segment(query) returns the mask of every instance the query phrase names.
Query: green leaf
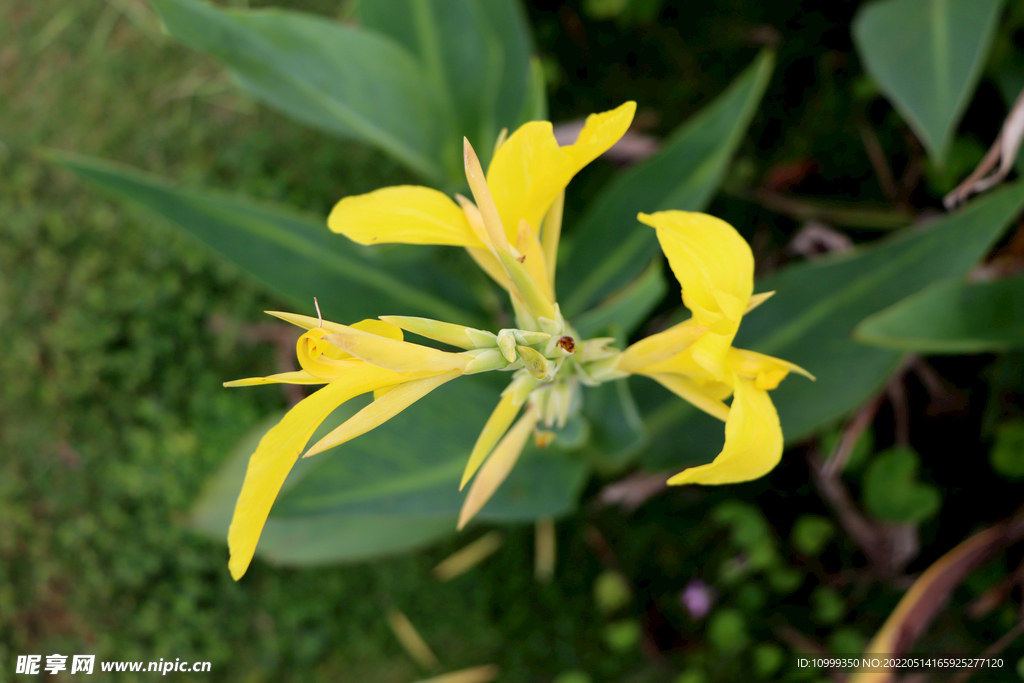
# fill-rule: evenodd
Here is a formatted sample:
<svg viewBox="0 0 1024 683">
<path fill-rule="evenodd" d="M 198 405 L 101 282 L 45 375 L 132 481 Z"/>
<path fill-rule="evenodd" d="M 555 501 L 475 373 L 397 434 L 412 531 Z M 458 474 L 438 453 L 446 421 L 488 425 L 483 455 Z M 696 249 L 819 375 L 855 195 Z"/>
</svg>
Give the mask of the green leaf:
<svg viewBox="0 0 1024 683">
<path fill-rule="evenodd" d="M 853 38 L 866 69 L 921 140 L 934 160 L 941 165 L 945 158 L 956 126 L 978 81 L 994 35 L 1003 0 L 887 0 L 863 6 L 853 21 Z"/>
<path fill-rule="evenodd" d="M 797 551 L 808 557 L 817 557 L 825 548 L 835 534 L 835 527 L 828 518 L 816 515 L 805 515 L 799 516 L 794 524 L 791 536 L 791 543 Z"/>
<path fill-rule="evenodd" d="M 442 185 L 447 181 L 440 162 L 443 139 L 441 108 L 422 70 L 409 52 L 391 40 L 319 17 L 275 9 L 250 11 L 222 10 L 198 0 L 152 0 L 169 34 L 226 62 L 244 88 L 264 102 L 305 123 L 337 136 L 356 138 L 381 149 L 434 184 Z"/>
<path fill-rule="evenodd" d="M 348 560 L 401 551 L 455 531 L 455 521 L 466 492 L 458 492 L 459 479 L 476 438 L 498 398 L 499 389 L 484 381 L 464 377 L 447 384 L 375 430 L 326 453 L 298 461 L 273 507 L 257 552 L 277 562 L 289 564 Z M 540 451 L 530 445 L 497 493 L 476 518 L 480 521 L 525 522 L 543 516 L 558 517 L 573 511 L 588 470 L 582 460 L 552 450 Z M 235 499 L 243 481 L 246 463 L 260 437 L 274 423 L 266 423 L 245 440 L 214 477 L 192 514 L 198 528 L 225 535 Z M 315 442 L 367 403 L 366 398 L 345 403 L 325 423 L 310 442 Z"/>
<path fill-rule="evenodd" d="M 346 322 L 393 312 L 473 324 L 474 317 L 447 300 L 452 296 L 448 291 L 430 287 L 445 282 L 450 279 L 433 273 L 426 265 L 404 266 L 403 276 L 418 275 L 424 281 L 419 284 L 395 277 L 370 249 L 362 247 L 328 231 L 325 221 L 297 214 L 284 207 L 261 205 L 224 194 L 178 189 L 151 175 L 102 160 L 67 153 L 47 152 L 48 156 L 84 179 L 121 198 L 131 200 L 164 217 L 233 262 L 282 297 L 307 310 L 316 295 L 327 317 Z"/>
<path fill-rule="evenodd" d="M 815 383 L 798 376 L 790 376 L 770 395 L 778 411 L 787 443 L 795 443 L 844 416 L 879 390 L 899 362 L 902 352 L 863 345 L 852 339 L 853 329 L 865 318 L 939 280 L 961 276 L 983 256 L 1024 205 L 1024 184 L 1017 183 L 1000 189 L 924 227 L 900 233 L 861 248 L 788 267 L 757 283 L 757 291 L 777 291 L 775 296 L 743 319 L 734 346 L 751 349 L 797 363 L 818 377 Z M 649 380 L 634 377 L 632 384 L 653 441 L 644 456 L 645 466 L 654 469 L 697 465 L 712 461 L 724 442 L 724 425 L 664 391 L 652 387 Z"/>
<path fill-rule="evenodd" d="M 635 220 L 638 213 L 672 209 L 698 211 L 709 203 L 723 178 L 734 153 L 746 131 L 767 86 L 774 64 L 774 54 L 765 50 L 721 95 L 675 131 L 658 154 L 612 182 L 591 205 L 573 232 L 573 248 L 564 267 L 559 267 L 559 289 L 562 312 L 572 319 L 595 303 L 639 275 L 659 249 L 654 231 Z"/>
<path fill-rule="evenodd" d="M 299 518 L 269 518 L 260 538 L 258 550 L 260 556 L 274 563 L 296 565 L 318 564 L 335 561 L 355 561 L 408 551 L 453 533 L 456 515 L 412 518 L 405 515 L 372 515 L 360 516 L 326 513 Z M 249 458 L 265 433 L 281 419 L 283 412 L 271 416 L 261 423 L 239 442 L 218 472 L 208 481 L 190 513 L 190 525 L 199 532 L 218 540 L 225 540 L 235 504 L 247 467 Z M 313 436 L 318 440 L 342 421 L 333 415 Z M 285 486 L 295 483 L 293 478 Z"/>
<path fill-rule="evenodd" d="M 950 354 L 1000 351 L 1024 346 L 1024 276 L 982 283 L 968 283 L 958 279 L 938 283 L 866 319 L 854 330 L 857 340 L 873 345 L 929 353 Z"/>
<path fill-rule="evenodd" d="M 592 425 L 591 436 L 583 454 L 598 471 L 607 474 L 618 472 L 639 454 L 648 441 L 647 431 L 629 389 L 628 383 L 624 381 L 602 383 L 599 387 L 586 388 L 583 400 L 583 413 Z"/>
<path fill-rule="evenodd" d="M 917 481 L 920 458 L 910 447 L 895 447 L 876 456 L 869 464 L 863 482 L 863 497 L 865 507 L 870 514 L 884 520 L 895 522 L 920 523 L 934 516 L 939 508 L 942 499 L 935 487 Z"/>
<path fill-rule="evenodd" d="M 501 127 L 515 128 L 526 101 L 529 87 L 532 44 L 526 19 L 518 2 L 511 0 L 393 0 L 389 2 L 365 1 L 358 5 L 358 14 L 364 27 L 385 35 L 405 48 L 416 57 L 430 86 L 444 107 L 449 128 L 443 149 L 443 163 L 451 182 L 458 186 L 465 184 L 461 139 L 467 136 L 486 165 Z"/>
<path fill-rule="evenodd" d="M 990 464 L 995 471 L 1008 480 L 1017 481 L 1024 479 L 1024 421 L 1018 420 L 1012 420 L 1000 424 L 996 429 L 996 437 L 995 442 L 990 452 Z"/>
<path fill-rule="evenodd" d="M 604 335 L 615 336 L 622 344 L 636 328 L 661 301 L 667 290 L 660 259 L 657 259 L 634 281 L 595 307 L 584 313 L 574 320 L 574 327 L 583 339 Z"/>
</svg>

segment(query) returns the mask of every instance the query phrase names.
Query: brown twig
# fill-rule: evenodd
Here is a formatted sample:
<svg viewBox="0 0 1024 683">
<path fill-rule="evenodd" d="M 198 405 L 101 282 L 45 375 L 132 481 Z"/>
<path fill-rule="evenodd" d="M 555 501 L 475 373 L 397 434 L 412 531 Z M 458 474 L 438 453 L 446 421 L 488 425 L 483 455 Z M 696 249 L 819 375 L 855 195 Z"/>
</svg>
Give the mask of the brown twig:
<svg viewBox="0 0 1024 683">
<path fill-rule="evenodd" d="M 1012 168 L 1024 137 L 1024 89 L 1022 89 L 1005 120 L 997 138 L 975 170 L 958 186 L 944 198 L 943 203 L 947 210 L 951 209 L 966 200 L 969 196 L 986 191 L 1004 180 Z"/>
<path fill-rule="evenodd" d="M 857 126 L 861 139 L 870 162 L 874 170 L 884 196 L 893 201 L 897 200 L 899 193 L 891 167 L 879 140 L 873 129 L 865 121 L 858 121 Z"/>
<path fill-rule="evenodd" d="M 822 467 L 822 475 L 831 478 L 838 476 L 845 468 L 847 462 L 857 443 L 865 431 L 873 422 L 884 400 L 884 394 L 879 394 L 876 398 L 858 411 L 847 425 L 835 450 L 828 458 Z"/>
</svg>

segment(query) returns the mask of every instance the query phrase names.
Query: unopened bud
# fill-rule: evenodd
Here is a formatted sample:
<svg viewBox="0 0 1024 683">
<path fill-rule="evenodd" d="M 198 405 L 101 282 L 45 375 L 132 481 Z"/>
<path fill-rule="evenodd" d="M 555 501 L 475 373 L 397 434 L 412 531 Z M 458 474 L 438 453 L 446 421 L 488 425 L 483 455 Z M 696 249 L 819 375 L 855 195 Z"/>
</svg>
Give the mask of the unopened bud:
<svg viewBox="0 0 1024 683">
<path fill-rule="evenodd" d="M 526 370 L 537 379 L 546 379 L 551 368 L 551 363 L 541 353 L 530 347 L 526 346 L 517 346 L 517 350 Z"/>
</svg>

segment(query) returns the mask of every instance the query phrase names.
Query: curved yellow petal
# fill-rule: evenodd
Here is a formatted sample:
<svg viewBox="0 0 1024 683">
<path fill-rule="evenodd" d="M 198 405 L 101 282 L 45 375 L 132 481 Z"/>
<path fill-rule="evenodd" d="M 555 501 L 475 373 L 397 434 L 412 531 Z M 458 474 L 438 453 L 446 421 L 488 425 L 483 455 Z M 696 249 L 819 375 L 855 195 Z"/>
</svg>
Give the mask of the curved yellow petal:
<svg viewBox="0 0 1024 683">
<path fill-rule="evenodd" d="M 391 387 L 381 395 L 375 395 L 375 400 L 358 412 L 311 447 L 302 457 L 309 457 L 315 455 L 353 439 L 381 425 L 441 385 L 458 376 L 462 373 L 451 373 L 423 379 L 411 381 Z"/>
<path fill-rule="evenodd" d="M 756 352 L 733 347 L 728 350 L 727 363 L 733 372 L 755 380 L 755 385 L 761 389 L 773 389 L 792 371 L 815 381 L 814 376 L 799 366 L 787 361 Z"/>
<path fill-rule="evenodd" d="M 520 221 L 524 219 L 534 228 L 541 226 L 543 217 L 560 192 L 565 189 L 575 174 L 618 141 L 631 124 L 636 107 L 635 102 L 628 102 L 613 110 L 589 116 L 575 143 L 559 148 L 550 122 L 537 121 L 526 123 L 513 133 L 495 153 L 487 172 L 487 180 L 502 222 L 510 241 L 514 241 Z"/>
<path fill-rule="evenodd" d="M 669 479 L 667 484 L 674 485 L 690 483 L 711 484 L 726 484 L 746 481 L 758 478 L 766 474 L 778 464 L 783 450 L 783 436 L 777 413 L 766 390 L 758 389 L 752 380 L 734 375 L 734 398 L 725 424 L 725 443 L 723 449 L 711 463 L 687 469 Z"/>
<path fill-rule="evenodd" d="M 667 373 L 644 373 L 668 389 L 694 406 L 719 420 L 727 421 L 730 409 L 716 394 L 707 391 L 695 381 L 682 375 Z"/>
<path fill-rule="evenodd" d="M 496 444 L 505 434 L 520 410 L 521 404 L 515 402 L 515 392 L 508 391 L 504 394 L 485 424 L 472 450 L 463 473 L 459 488 L 461 490 L 477 471 Z"/>
<path fill-rule="evenodd" d="M 390 243 L 425 244 L 478 247 L 483 246 L 469 225 L 463 212 L 453 200 L 437 190 L 416 186 L 396 186 L 381 189 L 365 194 L 343 198 L 335 206 L 328 217 L 328 225 L 331 230 L 363 245 Z"/>
<path fill-rule="evenodd" d="M 750 301 L 753 288 L 754 261 L 750 247 L 732 226 L 718 218 L 700 213 L 677 211 L 666 211 L 653 214 L 638 214 L 638 220 L 656 229 L 658 239 L 674 274 L 681 285 L 684 304 L 692 311 L 694 324 L 709 327 L 708 333 L 694 345 L 690 352 L 695 362 L 719 380 L 725 376 L 724 359 Z"/>
<path fill-rule="evenodd" d="M 325 340 L 366 363 L 400 372 L 420 374 L 416 379 L 453 372 L 462 373 L 473 357 L 459 353 L 451 353 L 412 343 L 363 334 L 336 334 L 325 336 Z"/>
<path fill-rule="evenodd" d="M 314 376 L 303 370 L 281 373 L 263 377 L 258 377 L 242 379 L 224 382 L 222 386 L 229 387 L 233 387 L 252 386 L 273 383 L 308 384 L 323 384 L 326 380 Z"/>
<path fill-rule="evenodd" d="M 639 373 L 649 366 L 669 360 L 689 348 L 706 332 L 708 328 L 695 325 L 691 319 L 655 334 L 649 336 L 629 346 L 623 351 L 618 364 L 620 370 L 631 373 Z"/>
<path fill-rule="evenodd" d="M 322 421 L 341 404 L 358 395 L 401 380 L 401 374 L 359 362 L 341 379 L 331 382 L 293 407 L 278 424 L 264 436 L 250 459 L 245 479 L 237 501 L 228 534 L 230 554 L 229 568 L 234 579 L 238 580 L 246 571 L 253 557 L 257 543 L 275 498 L 303 448 Z"/>
<path fill-rule="evenodd" d="M 462 506 L 456 528 L 461 530 L 486 504 L 511 472 L 538 420 L 538 416 L 535 410 L 527 409 L 517 423 L 509 430 L 498 444 L 477 475 Z"/>
</svg>

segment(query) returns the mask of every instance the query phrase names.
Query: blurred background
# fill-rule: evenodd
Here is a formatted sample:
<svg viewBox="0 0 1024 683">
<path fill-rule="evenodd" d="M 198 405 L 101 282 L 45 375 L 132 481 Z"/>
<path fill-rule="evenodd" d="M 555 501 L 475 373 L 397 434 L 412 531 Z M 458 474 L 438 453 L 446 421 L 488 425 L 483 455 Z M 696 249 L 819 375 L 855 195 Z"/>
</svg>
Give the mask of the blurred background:
<svg viewBox="0 0 1024 683">
<path fill-rule="evenodd" d="M 278 387 L 226 391 L 222 381 L 260 374 L 277 363 L 277 328 L 266 326 L 262 311 L 289 309 L 248 276 L 159 218 L 96 191 L 39 155 L 42 147 L 108 158 L 181 182 L 283 203 L 323 216 L 339 197 L 417 180 L 378 150 L 313 131 L 252 100 L 219 62 L 164 35 L 157 15 L 144 0 L 0 0 L 0 556 L 0 680 L 12 679 L 17 654 L 91 653 L 104 660 L 182 659 L 212 661 L 212 673 L 194 679 L 233 681 L 412 681 L 455 669 L 495 663 L 509 682 L 839 680 L 837 672 L 795 668 L 794 652 L 856 654 L 878 630 L 915 577 L 973 532 L 1009 517 L 1019 505 L 1024 447 L 1024 357 L 1020 353 L 911 357 L 865 414 L 844 480 L 858 502 L 875 461 L 895 467 L 896 500 L 912 491 L 925 501 L 899 522 L 881 523 L 872 541 L 851 537 L 834 503 L 812 483 L 807 457 L 833 450 L 845 422 L 791 450 L 770 477 L 742 486 L 664 491 L 644 473 L 595 476 L 588 482 L 579 511 L 556 524 L 558 550 L 553 581 L 534 580 L 534 526 L 504 528 L 500 549 L 452 582 L 437 582 L 430 570 L 471 538 L 457 537 L 401 557 L 346 566 L 278 567 L 258 560 L 239 584 L 226 571 L 226 546 L 189 528 L 189 509 L 236 442 L 289 399 Z M 938 167 L 861 66 L 850 32 L 861 2 L 783 1 L 581 0 L 525 3 L 556 124 L 637 100 L 633 151 L 591 164 L 570 186 L 565 230 L 620 168 L 648 155 L 666 134 L 714 99 L 766 46 L 778 49 L 776 70 L 709 212 L 727 219 L 751 242 L 762 276 L 790 262 L 868 242 L 942 212 L 942 198 L 981 161 L 1024 81 L 1024 2 L 1006 3 L 977 87 L 955 133 L 946 165 Z M 1003 637 L 1020 631 L 1020 552 L 1013 549 L 972 570 L 914 647 L 921 652 L 977 655 L 998 642 L 1007 666 L 973 680 L 1021 680 L 1024 645 Z M 441 662 L 434 670 L 409 655 L 384 617 L 397 608 L 409 618 Z M 991 266 L 1013 274 L 1024 264 L 1024 241 L 1015 224 L 994 250 Z M 351 3 L 334 0 L 282 0 L 278 5 L 350 21 Z M 678 306 L 678 286 L 671 290 L 645 329 L 657 330 Z M 97 674 L 97 680 L 143 680 L 148 674 Z M 257 8 L 270 3 L 237 1 L 215 4 Z"/>
</svg>

